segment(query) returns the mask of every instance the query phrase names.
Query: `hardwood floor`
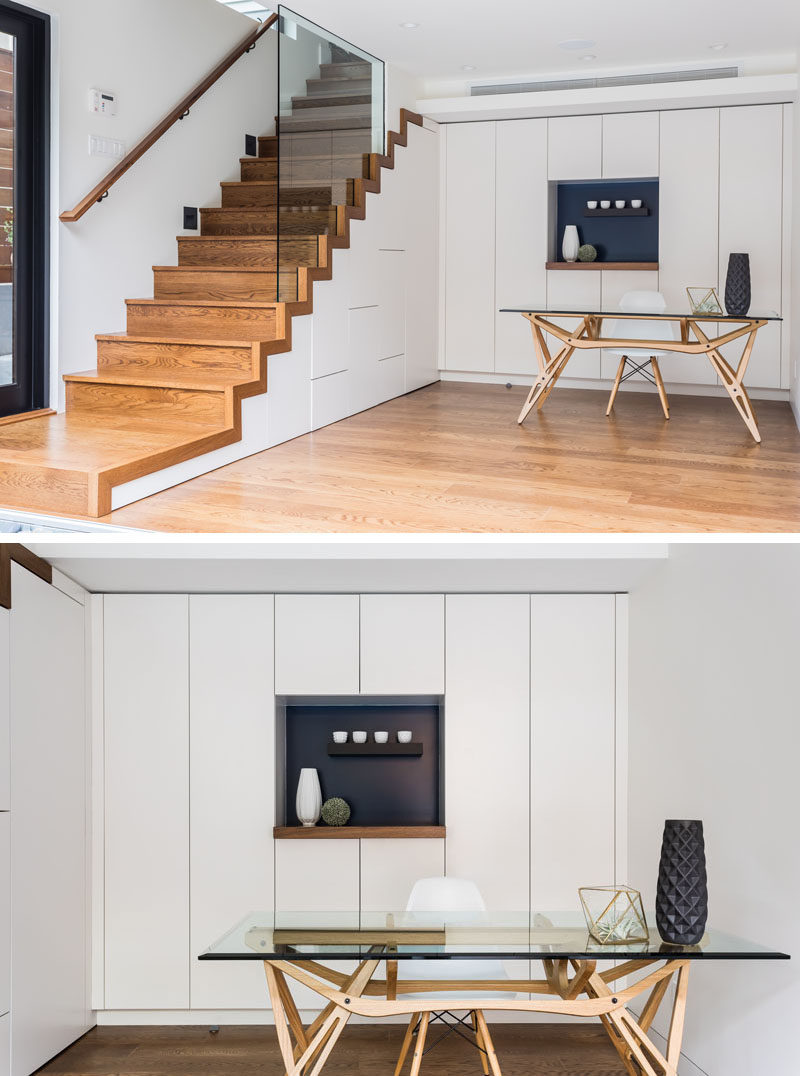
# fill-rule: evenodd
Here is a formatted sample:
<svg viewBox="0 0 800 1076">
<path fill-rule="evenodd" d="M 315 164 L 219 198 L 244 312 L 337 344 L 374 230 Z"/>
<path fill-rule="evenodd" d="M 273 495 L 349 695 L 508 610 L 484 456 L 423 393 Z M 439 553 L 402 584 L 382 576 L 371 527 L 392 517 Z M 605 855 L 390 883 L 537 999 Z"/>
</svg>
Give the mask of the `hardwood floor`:
<svg viewBox="0 0 800 1076">
<path fill-rule="evenodd" d="M 285 1066 L 281 1063 L 274 1028 L 225 1026 L 216 1036 L 205 1027 L 171 1027 L 97 1028 L 39 1071 L 47 1076 L 283 1076 Z M 493 1025 L 492 1032 L 504 1076 L 614 1076 L 625 1072 L 618 1057 L 599 1024 L 580 1026 L 546 1025 Z M 327 1076 L 376 1076 L 392 1074 L 402 1041 L 403 1027 L 394 1025 L 377 1028 L 362 1026 L 347 1028 L 324 1071 Z M 451 1035 L 425 1059 L 422 1072 L 430 1076 L 481 1076 L 479 1055 L 455 1035 Z"/>
<path fill-rule="evenodd" d="M 521 427 L 515 422 L 527 389 L 453 383 L 439 383 L 113 512 L 105 520 L 118 525 L 173 532 L 789 532 L 800 530 L 800 434 L 787 403 L 762 401 L 755 404 L 764 442 L 756 445 L 727 399 L 673 395 L 670 421 L 664 421 L 656 395 L 623 392 L 611 417 L 605 418 L 607 392 L 561 388 Z"/>
</svg>

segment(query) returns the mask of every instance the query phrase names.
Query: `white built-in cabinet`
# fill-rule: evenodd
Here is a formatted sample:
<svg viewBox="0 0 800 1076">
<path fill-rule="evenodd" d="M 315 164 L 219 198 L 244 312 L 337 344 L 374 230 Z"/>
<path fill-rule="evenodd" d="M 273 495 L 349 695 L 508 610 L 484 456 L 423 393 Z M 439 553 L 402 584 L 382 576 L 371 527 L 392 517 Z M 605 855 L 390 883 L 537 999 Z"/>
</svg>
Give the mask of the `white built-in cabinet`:
<svg viewBox="0 0 800 1076">
<path fill-rule="evenodd" d="M 376 595 L 361 595 L 360 602 L 360 690 L 365 695 L 438 695 L 444 692 L 444 662 L 445 604 L 443 595 Z"/>
<path fill-rule="evenodd" d="M 275 690 L 278 695 L 355 694 L 359 693 L 359 597 L 355 595 L 278 595 L 275 599 Z"/>
<path fill-rule="evenodd" d="M 615 309 L 626 290 L 661 290 L 672 310 L 688 311 L 687 286 L 715 286 L 723 299 L 728 256 L 733 250 L 750 252 L 753 289 L 752 312 L 776 311 L 788 319 L 760 330 L 745 383 L 752 388 L 777 389 L 789 386 L 790 144 L 791 104 L 770 104 L 451 124 L 443 128 L 445 168 L 442 265 L 445 327 L 440 365 L 454 375 L 533 376 L 536 364 L 529 326 L 519 315 L 499 314 L 499 308 L 538 305 Z M 659 271 L 544 270 L 550 252 L 558 252 L 562 237 L 549 234 L 550 186 L 562 180 L 658 178 L 660 203 Z M 706 357 L 672 354 L 661 362 L 668 384 L 717 386 L 717 377 Z M 588 351 L 572 356 L 563 380 L 609 381 L 615 374 L 619 357 Z M 722 350 L 735 367 L 744 345 L 736 341 Z"/>
<path fill-rule="evenodd" d="M 447 369 L 465 371 L 494 370 L 495 300 L 495 147 L 496 125 L 493 121 L 450 125 L 444 131 L 446 140 L 445 203 L 445 247 L 446 251 L 445 298 L 445 365 Z"/>
<path fill-rule="evenodd" d="M 189 881 L 189 756 L 188 597 L 168 595 L 112 595 L 104 599 L 105 725 L 105 1006 L 109 1009 L 185 1009 L 189 1007 L 189 940 L 190 918 Z"/>
<path fill-rule="evenodd" d="M 0 813 L 0 1018 L 9 1012 L 10 1007 L 11 985 L 11 839 L 10 815 L 8 811 Z M 0 1066 L 4 1055 L 0 1049 Z"/>
<path fill-rule="evenodd" d="M 265 1001 L 263 969 L 258 964 L 198 961 L 193 959 L 249 911 L 270 911 L 274 900 L 274 860 L 270 853 L 275 820 L 274 598 L 270 595 L 202 595 L 189 598 L 189 688 L 190 692 L 189 749 L 190 802 L 190 997 L 192 1009 L 243 1009 L 261 1007 Z"/>
<path fill-rule="evenodd" d="M 617 749 L 624 735 L 616 704 L 617 670 L 625 645 L 616 614 L 620 599 L 610 595 L 442 594 L 109 596 L 104 599 L 103 647 L 105 771 L 104 918 L 105 984 L 99 995 L 106 1010 L 261 1010 L 267 1003 L 260 969 L 244 963 L 197 962 L 199 953 L 250 912 L 391 910 L 403 908 L 417 878 L 447 874 L 476 880 L 490 908 L 510 910 L 575 907 L 578 884 L 615 880 L 618 826 Z M 272 839 L 277 807 L 275 695 L 366 695 L 432 695 L 444 697 L 444 838 Z M 318 1007 L 318 999 L 302 989 L 296 996 L 302 1008 Z M 528 974 L 526 961 L 514 973 Z"/>
<path fill-rule="evenodd" d="M 0 607 L 0 812 L 10 810 L 10 634 L 10 612 Z"/>
<path fill-rule="evenodd" d="M 11 1036 L 10 1076 L 28 1076 L 89 1029 L 87 958 L 89 948 L 87 918 L 88 841 L 87 836 L 87 738 L 85 684 L 85 606 L 19 566 L 12 563 L 10 630 L 11 811 L 0 816 L 7 843 L 10 835 L 11 959 L 10 1015 L 0 1018 L 0 1072 L 9 1064 L 5 1044 Z M 0 966 L 7 975 L 8 959 L 0 958 Z"/>
<path fill-rule="evenodd" d="M 10 1068 L 11 1060 L 10 1056 L 11 1042 L 11 1015 L 7 1013 L 0 1016 L 0 1076 L 10 1076 Z"/>
</svg>

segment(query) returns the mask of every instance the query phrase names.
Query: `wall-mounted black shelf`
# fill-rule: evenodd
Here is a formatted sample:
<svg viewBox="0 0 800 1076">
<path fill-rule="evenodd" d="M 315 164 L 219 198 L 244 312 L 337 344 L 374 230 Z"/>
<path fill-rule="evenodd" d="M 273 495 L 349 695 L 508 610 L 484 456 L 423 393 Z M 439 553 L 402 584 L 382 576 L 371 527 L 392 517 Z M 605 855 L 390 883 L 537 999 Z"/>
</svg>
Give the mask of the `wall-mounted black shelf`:
<svg viewBox="0 0 800 1076">
<path fill-rule="evenodd" d="M 423 744 L 420 742 L 404 744 L 398 743 L 388 743 L 384 744 L 370 743 L 361 744 L 349 742 L 343 744 L 329 743 L 327 749 L 329 756 L 399 756 L 420 757 L 423 753 Z"/>
<path fill-rule="evenodd" d="M 636 216 L 645 217 L 650 214 L 649 208 L 644 206 L 639 208 L 628 207 L 621 209 L 614 208 L 604 209 L 600 208 L 596 209 L 590 209 L 588 208 L 584 210 L 584 217 L 613 217 Z"/>
</svg>

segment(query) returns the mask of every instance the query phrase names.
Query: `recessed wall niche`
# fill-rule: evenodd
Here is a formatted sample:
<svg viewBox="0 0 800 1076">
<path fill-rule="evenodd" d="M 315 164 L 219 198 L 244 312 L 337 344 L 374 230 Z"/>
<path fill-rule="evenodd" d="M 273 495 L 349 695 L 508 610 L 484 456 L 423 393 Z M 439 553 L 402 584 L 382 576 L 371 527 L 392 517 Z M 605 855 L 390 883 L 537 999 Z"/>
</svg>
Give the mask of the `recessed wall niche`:
<svg viewBox="0 0 800 1076">
<path fill-rule="evenodd" d="M 658 262 L 659 248 L 659 180 L 651 178 L 636 179 L 562 181 L 549 183 L 549 262 L 563 262 L 562 239 L 567 225 L 577 225 L 580 244 L 592 244 L 598 251 L 596 266 L 602 269 L 602 263 Z M 619 199 L 625 202 L 626 208 L 617 211 L 614 203 Z M 631 200 L 641 201 L 642 205 L 637 211 L 631 208 Z M 604 200 L 611 202 L 608 210 L 600 209 L 600 203 Z M 589 201 L 597 202 L 598 208 L 592 211 L 586 206 Z"/>
<path fill-rule="evenodd" d="M 278 697 L 276 701 L 277 770 L 276 777 L 276 817 L 278 826 L 299 827 L 295 804 L 300 769 L 313 768 L 318 771 L 324 801 L 338 795 L 352 807 L 348 826 L 444 826 L 442 726 L 444 707 L 441 696 L 370 697 L 314 697 Z M 329 752 L 334 731 L 347 730 L 350 746 L 354 729 L 368 732 L 367 742 L 377 753 L 347 754 Z M 397 748 L 397 731 L 411 730 L 414 750 L 407 753 L 382 753 L 373 736 L 374 731 L 387 731 L 389 744 Z M 321 820 L 317 828 L 328 829 Z"/>
</svg>

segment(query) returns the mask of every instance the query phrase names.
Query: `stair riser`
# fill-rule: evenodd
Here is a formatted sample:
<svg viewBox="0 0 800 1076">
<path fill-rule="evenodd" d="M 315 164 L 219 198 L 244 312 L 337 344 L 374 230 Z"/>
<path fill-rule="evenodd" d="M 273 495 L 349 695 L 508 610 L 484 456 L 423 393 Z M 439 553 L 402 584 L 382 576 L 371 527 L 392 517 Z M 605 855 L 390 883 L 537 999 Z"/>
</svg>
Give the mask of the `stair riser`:
<svg viewBox="0 0 800 1076">
<path fill-rule="evenodd" d="M 335 90 L 324 95 L 320 94 L 304 97 L 292 97 L 292 108 L 295 113 L 301 113 L 306 109 L 327 108 L 331 107 L 338 108 L 351 105 L 370 106 L 372 98 L 370 93 L 341 93 L 337 95 Z"/>
<path fill-rule="evenodd" d="M 96 515 L 91 488 L 92 478 L 83 471 L 70 471 L 38 465 L 27 465 L 4 461 L 0 466 L 0 501 L 4 507 L 15 507 L 28 511 L 39 511 L 51 514 L 78 515 Z"/>
<path fill-rule="evenodd" d="M 151 420 L 163 411 L 165 423 L 172 419 L 181 423 L 194 422 L 202 424 L 225 425 L 228 421 L 225 396 L 223 392 L 209 392 L 154 387 L 66 382 L 66 403 L 68 411 L 84 411 L 94 413 L 105 410 L 114 411 L 122 409 L 132 417 L 139 416 Z"/>
<path fill-rule="evenodd" d="M 154 304 L 128 304 L 128 332 L 141 335 L 190 336 L 196 333 L 203 337 L 214 339 L 237 339 L 272 340 L 277 338 L 276 311 L 271 308 L 261 310 L 242 307 L 191 306 L 185 307 Z"/>
<path fill-rule="evenodd" d="M 178 238 L 179 264 L 183 266 L 233 266 L 277 269 L 278 241 L 274 238 L 247 240 L 236 238 L 227 239 L 220 237 L 201 241 Z M 280 245 L 280 261 L 285 266 L 316 266 L 318 262 L 318 244 L 315 238 L 282 238 Z"/>
<path fill-rule="evenodd" d="M 210 269 L 206 271 L 155 271 L 155 299 L 179 299 L 203 301 L 221 300 L 226 301 L 237 300 L 249 302 L 274 302 L 279 300 L 276 294 L 276 272 L 267 270 L 232 272 L 220 272 Z M 296 273 L 283 275 L 287 284 L 296 284 Z"/>
<path fill-rule="evenodd" d="M 258 138 L 259 152 L 259 158 L 264 159 L 276 159 L 278 156 L 278 141 L 276 136 L 264 136 Z"/>
<path fill-rule="evenodd" d="M 309 79 L 306 83 L 307 92 L 308 96 L 326 96 L 344 92 L 371 93 L 372 87 L 372 78 L 346 79 L 329 78 L 331 79 Z"/>
<path fill-rule="evenodd" d="M 270 212 L 265 210 L 243 209 L 237 213 L 225 213 L 215 209 L 201 210 L 201 232 L 203 236 L 275 235 L 277 227 L 277 213 L 275 209 Z M 281 213 L 281 235 L 307 236 L 335 233 L 336 225 L 336 209 L 317 211 L 291 212 Z"/>
<path fill-rule="evenodd" d="M 252 181 L 266 181 L 277 180 L 278 176 L 278 164 L 277 160 L 262 160 L 257 158 L 253 158 L 242 162 L 241 167 L 241 178 L 243 182 Z"/>
<path fill-rule="evenodd" d="M 102 341 L 98 342 L 98 369 L 111 366 L 125 366 L 134 371 L 146 373 L 148 369 L 171 370 L 228 370 L 253 373 L 253 357 L 252 348 L 205 346 L 133 341 Z"/>
<path fill-rule="evenodd" d="M 278 203 L 278 187 L 277 183 L 264 186 L 236 185 L 222 187 L 222 208 L 268 208 Z M 322 186 L 310 188 L 298 188 L 284 187 L 280 193 L 280 205 L 326 205 L 332 203 L 332 193 L 330 187 Z"/>
<path fill-rule="evenodd" d="M 357 116 L 342 118 L 330 118 L 323 116 L 312 118 L 304 117 L 301 112 L 297 117 L 286 117 L 281 119 L 281 132 L 287 134 L 321 132 L 327 131 L 336 132 L 352 132 L 371 129 L 372 123 L 371 115 Z"/>
<path fill-rule="evenodd" d="M 323 80 L 334 79 L 364 79 L 371 78 L 371 68 L 369 62 L 354 62 L 350 63 L 328 64 L 320 64 L 320 78 Z"/>
</svg>

